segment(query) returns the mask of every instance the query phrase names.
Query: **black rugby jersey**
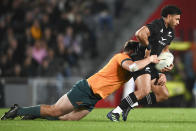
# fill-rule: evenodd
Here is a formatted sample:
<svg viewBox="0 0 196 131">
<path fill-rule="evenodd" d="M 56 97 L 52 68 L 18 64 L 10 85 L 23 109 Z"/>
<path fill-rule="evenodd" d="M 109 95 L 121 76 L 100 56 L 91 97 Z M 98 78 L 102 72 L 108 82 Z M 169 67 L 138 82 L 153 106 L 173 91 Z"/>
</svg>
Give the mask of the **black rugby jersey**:
<svg viewBox="0 0 196 131">
<path fill-rule="evenodd" d="M 171 41 L 173 40 L 175 36 L 174 31 L 171 27 L 166 28 L 164 22 L 163 18 L 159 19 L 154 20 L 152 23 L 146 25 L 148 28 L 150 32 L 150 37 L 148 38 L 149 42 L 149 43 L 151 46 L 151 55 L 159 55 L 161 53 L 165 46 L 170 45 Z"/>
</svg>

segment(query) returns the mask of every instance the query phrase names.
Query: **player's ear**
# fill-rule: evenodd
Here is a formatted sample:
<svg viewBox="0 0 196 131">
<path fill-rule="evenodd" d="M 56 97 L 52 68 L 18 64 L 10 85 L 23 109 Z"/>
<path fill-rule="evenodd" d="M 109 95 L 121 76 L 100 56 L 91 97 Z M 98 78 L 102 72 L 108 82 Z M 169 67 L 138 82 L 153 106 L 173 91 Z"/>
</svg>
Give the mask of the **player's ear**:
<svg viewBox="0 0 196 131">
<path fill-rule="evenodd" d="M 172 20 L 173 16 L 174 15 L 168 14 L 167 18 L 170 22 Z"/>
</svg>

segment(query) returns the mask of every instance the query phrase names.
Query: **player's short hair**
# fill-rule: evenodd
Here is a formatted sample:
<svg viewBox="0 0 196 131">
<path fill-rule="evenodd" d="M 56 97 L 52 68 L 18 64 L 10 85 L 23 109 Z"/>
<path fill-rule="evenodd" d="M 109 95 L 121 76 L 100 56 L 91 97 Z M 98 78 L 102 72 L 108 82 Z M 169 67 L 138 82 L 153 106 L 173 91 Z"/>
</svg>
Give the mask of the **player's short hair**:
<svg viewBox="0 0 196 131">
<path fill-rule="evenodd" d="M 181 11 L 177 6 L 172 5 L 169 5 L 165 6 L 163 9 L 162 7 L 161 15 L 162 17 L 166 17 L 170 14 L 171 15 L 181 15 L 182 12 Z"/>
<path fill-rule="evenodd" d="M 129 52 L 131 50 L 135 50 L 139 44 L 139 43 L 140 42 L 131 40 L 127 42 L 126 42 L 123 49 L 124 52 Z"/>
</svg>

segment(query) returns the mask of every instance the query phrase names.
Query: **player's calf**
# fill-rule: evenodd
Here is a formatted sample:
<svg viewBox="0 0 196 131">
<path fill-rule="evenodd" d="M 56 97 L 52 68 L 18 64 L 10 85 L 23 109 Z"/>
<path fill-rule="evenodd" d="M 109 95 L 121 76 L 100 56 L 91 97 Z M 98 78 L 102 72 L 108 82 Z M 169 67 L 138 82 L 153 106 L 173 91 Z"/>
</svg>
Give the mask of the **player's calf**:
<svg viewBox="0 0 196 131">
<path fill-rule="evenodd" d="M 65 114 L 64 113 L 64 112 L 57 107 L 58 106 L 52 105 L 41 105 L 41 107 L 40 112 L 41 116 L 46 116 L 57 117 Z"/>
<path fill-rule="evenodd" d="M 147 105 L 149 105 L 157 103 L 157 99 L 155 94 L 152 92 L 150 93 L 140 100 L 139 99 L 138 104 L 142 106 Z"/>
<path fill-rule="evenodd" d="M 155 91 L 156 99 L 157 97 L 157 102 L 161 102 L 167 100 L 169 96 L 169 94 L 168 90 L 165 85 L 163 86 L 156 87 L 160 89 L 157 90 L 157 94 Z"/>
</svg>

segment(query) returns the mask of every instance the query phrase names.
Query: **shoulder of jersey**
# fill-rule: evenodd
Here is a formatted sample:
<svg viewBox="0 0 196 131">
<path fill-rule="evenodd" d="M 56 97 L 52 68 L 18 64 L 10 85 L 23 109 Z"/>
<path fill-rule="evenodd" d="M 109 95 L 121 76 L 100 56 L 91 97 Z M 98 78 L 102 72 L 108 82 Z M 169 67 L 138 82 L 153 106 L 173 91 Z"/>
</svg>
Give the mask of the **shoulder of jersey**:
<svg viewBox="0 0 196 131">
<path fill-rule="evenodd" d="M 162 28 L 162 23 L 160 19 L 155 19 L 154 22 L 153 20 L 151 24 L 153 24 L 156 32 L 158 33 L 163 27 Z"/>
</svg>

